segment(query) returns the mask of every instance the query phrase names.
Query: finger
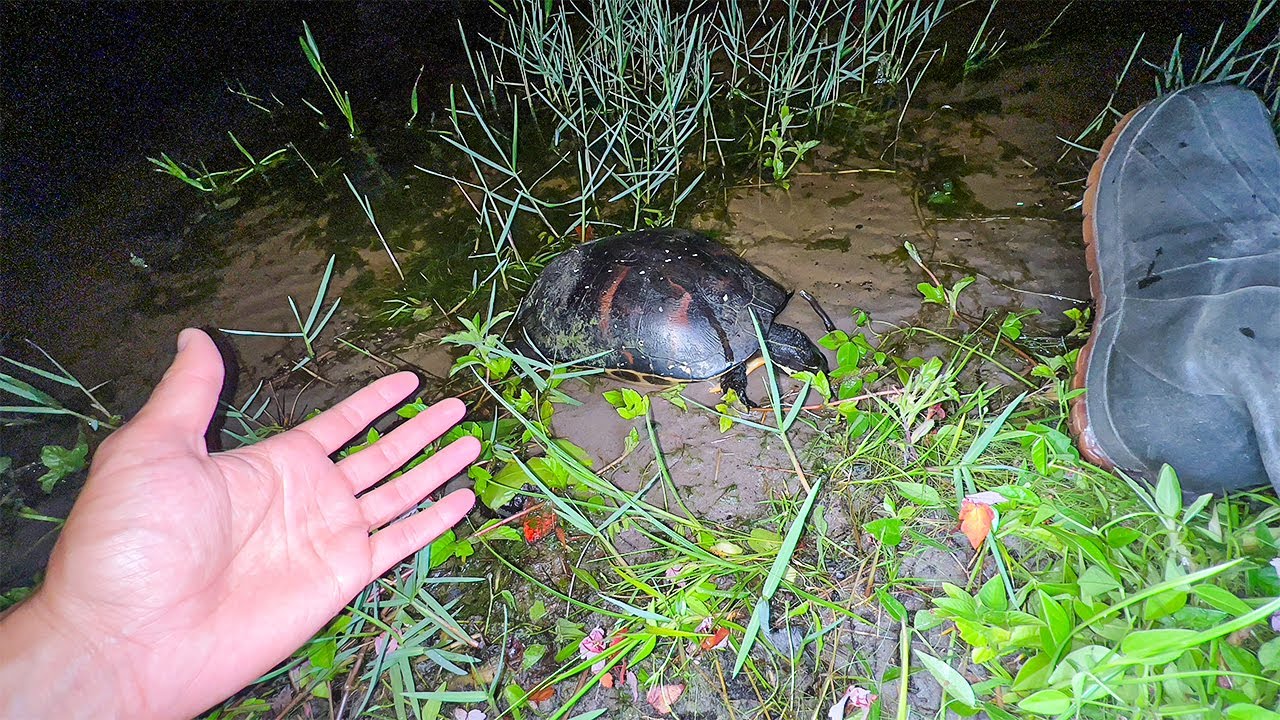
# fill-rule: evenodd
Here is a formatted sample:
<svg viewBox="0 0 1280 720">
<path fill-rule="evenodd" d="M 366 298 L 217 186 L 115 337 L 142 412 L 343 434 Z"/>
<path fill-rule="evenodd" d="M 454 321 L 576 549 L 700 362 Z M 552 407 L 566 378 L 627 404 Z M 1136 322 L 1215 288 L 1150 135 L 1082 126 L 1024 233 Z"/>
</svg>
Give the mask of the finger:
<svg viewBox="0 0 1280 720">
<path fill-rule="evenodd" d="M 423 447 L 445 433 L 463 417 L 466 411 L 464 403 L 456 398 L 450 398 L 436 404 L 400 425 L 368 447 L 340 461 L 336 466 L 347 478 L 354 493 L 359 493 L 393 472 L 421 451 Z"/>
<path fill-rule="evenodd" d="M 224 370 L 221 355 L 210 337 L 201 330 L 189 328 L 178 334 L 176 357 L 133 422 L 161 425 L 175 437 L 194 442 L 199 451 L 206 449 L 203 437 L 216 408 L 223 382 Z"/>
<path fill-rule="evenodd" d="M 408 555 L 424 547 L 455 525 L 468 513 L 474 504 L 475 497 L 471 490 L 463 489 L 452 493 L 425 510 L 376 532 L 371 539 L 372 556 L 371 561 L 371 577 L 375 578 L 382 575 Z"/>
<path fill-rule="evenodd" d="M 469 465 L 479 454 L 481 448 L 478 440 L 468 436 L 455 441 L 424 462 L 403 475 L 363 495 L 358 501 L 371 530 L 380 527 L 405 512 Z"/>
<path fill-rule="evenodd" d="M 337 451 L 352 437 L 396 405 L 417 387 L 418 379 L 413 373 L 401 372 L 378 379 L 323 413 L 299 425 L 295 430 L 310 435 L 329 453 Z"/>
</svg>

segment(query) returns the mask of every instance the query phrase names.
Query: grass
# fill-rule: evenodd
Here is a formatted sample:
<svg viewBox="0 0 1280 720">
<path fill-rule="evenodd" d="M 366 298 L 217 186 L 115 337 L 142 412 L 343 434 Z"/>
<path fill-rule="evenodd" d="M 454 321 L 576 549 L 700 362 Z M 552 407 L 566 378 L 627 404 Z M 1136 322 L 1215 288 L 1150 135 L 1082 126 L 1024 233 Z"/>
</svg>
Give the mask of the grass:
<svg viewBox="0 0 1280 720">
<path fill-rule="evenodd" d="M 466 433 L 482 440 L 482 459 L 469 472 L 481 499 L 499 517 L 477 515 L 375 583 L 293 657 L 208 717 L 245 718 L 323 711 L 334 717 L 437 718 L 467 708 L 491 718 L 594 718 L 615 712 L 601 701 L 615 690 L 621 707 L 656 711 L 648 693 L 681 687 L 689 704 L 744 718 L 895 716 L 983 712 L 990 717 L 1274 717 L 1280 685 L 1280 640 L 1271 625 L 1280 583 L 1271 561 L 1280 553 L 1280 506 L 1271 494 L 1186 498 L 1171 470 L 1150 487 L 1084 464 L 1065 432 L 1078 330 L 1053 352 L 1031 341 L 1017 316 L 976 317 L 966 310 L 965 280 L 945 284 L 910 247 L 907 254 L 929 278 L 918 286 L 923 302 L 946 313 L 945 327 L 891 327 L 855 312 L 856 334 L 833 333 L 821 341 L 838 359 L 831 373 L 797 378 L 805 389 L 794 397 L 769 363 L 767 416 L 741 415 L 730 398 L 714 409 L 676 393 L 617 393 L 609 399 L 632 425 L 623 452 L 653 457 L 640 486 L 627 490 L 552 424 L 592 371 L 523 357 L 504 342 L 505 304 L 565 238 L 585 230 L 681 223 L 702 196 L 747 177 L 785 184 L 840 113 L 884 98 L 909 99 L 940 52 L 929 40 L 946 14 L 942 3 L 875 0 L 722 4 L 714 12 L 674 11 L 654 0 L 604 0 L 580 11 L 568 3 L 512 4 L 504 33 L 470 53 L 475 82 L 453 90 L 433 174 L 461 192 L 472 228 L 470 293 L 454 307 L 432 308 L 427 291 L 392 304 L 389 322 L 461 316 L 444 342 L 457 350 L 450 388 L 470 399 L 471 418 L 411 462 Z M 655 416 L 691 412 L 785 453 L 795 483 L 772 495 L 759 516 L 736 523 L 711 522 L 681 495 L 684 465 L 673 463 L 655 428 Z M 1275 44 L 1249 49 L 1274 1 L 1258 2 L 1243 34 L 1228 34 L 1191 62 L 1176 43 L 1168 63 L 1155 63 L 1159 90 L 1210 77 L 1273 83 Z M 60 365 L 55 372 L 9 360 L 35 379 L 79 389 L 92 409 L 74 409 L 14 375 L 0 374 L 0 387 L 24 402 L 4 409 L 20 421 L 55 412 L 104 429 L 119 422 Z M 260 388 L 227 413 L 234 441 L 254 442 L 292 423 L 296 407 L 273 409 Z M 289 298 L 297 332 L 227 331 L 301 339 L 308 364 L 338 303 L 325 308 L 332 258 L 305 319 Z M 1003 34 L 990 26 L 993 1 L 968 51 L 964 70 L 973 73 L 1001 55 Z M 349 95 L 337 90 L 306 27 L 303 51 L 355 135 Z M 189 169 L 163 155 L 159 168 L 210 193 L 230 176 Z M 401 267 L 374 220 L 372 203 L 347 181 L 399 272 Z M 292 707 L 275 709 L 264 699 L 285 684 L 296 690 Z M 867 709 L 845 705 L 850 687 L 881 696 Z M 979 526 L 974 547 L 956 533 L 963 517 Z M 941 688 L 940 703 L 899 689 Z M 979 374 L 1012 377 L 1010 387 L 977 382 Z M 824 398 L 820 408 L 802 404 L 808 389 Z M 426 407 L 420 400 L 399 410 L 406 418 Z M 350 453 L 378 440 L 372 430 Z"/>
<path fill-rule="evenodd" d="M 1144 68 L 1153 74 L 1154 98 L 1192 85 L 1213 82 L 1228 82 L 1249 87 L 1259 94 L 1270 113 L 1276 128 L 1280 128 L 1280 30 L 1267 35 L 1270 19 L 1277 5 L 1277 0 L 1255 0 L 1250 12 L 1233 36 L 1230 24 L 1225 21 L 1220 24 L 1211 42 L 1192 57 L 1184 54 L 1184 34 L 1177 35 L 1167 55 L 1156 60 L 1144 59 L 1135 64 L 1142 50 L 1145 34 L 1138 38 L 1123 69 L 1116 77 L 1114 90 L 1107 104 L 1074 139 L 1058 138 L 1069 147 L 1091 153 L 1097 152 L 1084 144 L 1094 138 L 1102 138 L 1111 125 L 1108 121 L 1122 117 L 1124 112 L 1114 106 L 1136 65 Z"/>
<path fill-rule="evenodd" d="M 505 32 L 469 53 L 474 80 L 471 88 L 455 88 L 450 101 L 450 128 L 442 138 L 465 157 L 471 171 L 419 167 L 425 172 L 451 180 L 461 190 L 488 237 L 495 262 L 509 257 L 522 264 L 514 236 L 531 226 L 561 238 L 595 225 L 603 230 L 670 225 L 684 216 L 710 178 L 732 185 L 748 167 L 753 174 L 764 168 L 781 184 L 815 145 L 824 123 L 855 98 L 914 89 L 938 51 L 925 49 L 931 33 L 945 14 L 943 0 L 926 3 L 886 0 L 762 3 L 732 1 L 710 13 L 697 3 L 677 12 L 660 0 L 610 0 L 588 4 L 515 4 L 504 14 Z"/>
</svg>

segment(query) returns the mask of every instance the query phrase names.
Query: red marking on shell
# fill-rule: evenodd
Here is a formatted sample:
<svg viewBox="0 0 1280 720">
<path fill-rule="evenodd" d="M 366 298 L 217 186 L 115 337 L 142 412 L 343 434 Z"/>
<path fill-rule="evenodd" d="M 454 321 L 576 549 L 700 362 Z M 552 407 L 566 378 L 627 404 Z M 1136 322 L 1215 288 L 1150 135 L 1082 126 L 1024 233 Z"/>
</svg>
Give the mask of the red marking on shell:
<svg viewBox="0 0 1280 720">
<path fill-rule="evenodd" d="M 687 292 L 681 297 L 679 305 L 675 310 L 671 318 L 672 322 L 682 327 L 687 326 L 689 322 L 688 311 L 692 301 L 692 296 Z"/>
<path fill-rule="evenodd" d="M 621 284 L 630 271 L 631 267 L 623 267 L 602 297 L 600 307 L 600 325 L 602 332 L 607 334 L 611 318 L 611 311 L 614 298 Z"/>
</svg>

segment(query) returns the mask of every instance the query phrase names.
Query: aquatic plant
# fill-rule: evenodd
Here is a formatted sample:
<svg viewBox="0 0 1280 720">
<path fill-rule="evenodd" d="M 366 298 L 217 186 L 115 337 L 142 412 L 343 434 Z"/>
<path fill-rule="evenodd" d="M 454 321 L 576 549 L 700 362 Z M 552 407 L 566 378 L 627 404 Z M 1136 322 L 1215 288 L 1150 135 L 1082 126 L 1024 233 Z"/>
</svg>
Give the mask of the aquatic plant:
<svg viewBox="0 0 1280 720">
<path fill-rule="evenodd" d="M 372 207 L 367 195 L 361 195 L 357 190 L 348 176 L 344 173 L 343 178 L 372 226 L 379 240 L 392 263 L 399 277 L 403 281 L 405 277 L 399 263 L 377 224 Z"/>
<path fill-rule="evenodd" d="M 299 43 L 307 60 L 317 75 L 321 80 L 326 90 L 346 122 L 350 137 L 355 138 L 358 133 L 348 92 L 341 90 L 333 79 L 322 60 L 319 49 L 306 22 L 304 21 L 304 35 L 299 38 Z M 304 99 L 305 103 L 314 111 L 323 116 L 323 112 Z"/>
<path fill-rule="evenodd" d="M 419 168 L 454 181 L 474 208 L 498 258 L 516 252 L 512 233 L 523 216 L 560 238 L 587 224 L 633 227 L 671 224 L 709 173 L 731 173 L 735 155 L 769 153 L 769 173 L 781 181 L 816 144 L 822 123 L 849 99 L 900 88 L 910 95 L 934 55 L 924 45 L 944 14 L 944 1 L 865 0 L 861 2 L 730 2 L 713 13 L 697 3 L 679 10 L 660 0 L 609 0 L 582 5 L 517 3 L 503 14 L 504 32 L 469 54 L 475 89 L 454 88 L 450 104 L 451 131 L 443 137 L 471 163 L 472 173 Z M 570 189 L 541 185 L 547 177 L 577 176 Z M 793 136 L 803 126 L 809 138 Z"/>
<path fill-rule="evenodd" d="M 293 370 L 300 369 L 316 357 L 314 343 L 338 308 L 342 298 L 336 299 L 321 318 L 320 314 L 323 308 L 331 279 L 336 256 L 331 256 L 319 284 L 314 302 L 305 321 L 301 317 L 296 304 L 292 297 L 288 295 L 287 300 L 298 327 L 298 331 L 262 331 L 219 328 L 220 331 L 228 334 L 245 336 L 298 338 L 303 342 L 306 355 L 293 366 Z"/>
</svg>

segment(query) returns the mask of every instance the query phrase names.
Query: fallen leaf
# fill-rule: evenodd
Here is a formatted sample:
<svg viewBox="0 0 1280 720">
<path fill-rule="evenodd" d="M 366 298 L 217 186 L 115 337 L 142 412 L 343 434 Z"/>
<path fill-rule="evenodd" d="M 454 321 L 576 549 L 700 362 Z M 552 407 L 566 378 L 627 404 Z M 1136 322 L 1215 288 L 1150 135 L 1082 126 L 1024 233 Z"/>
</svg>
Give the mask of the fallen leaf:
<svg viewBox="0 0 1280 720">
<path fill-rule="evenodd" d="M 1005 496 L 993 491 L 984 491 L 967 495 L 965 499 L 978 504 L 993 506 L 1010 501 Z"/>
<path fill-rule="evenodd" d="M 669 684 L 655 687 L 649 690 L 646 695 L 647 702 L 661 715 L 667 715 L 671 713 L 671 706 L 680 698 L 686 687 L 682 684 Z"/>
<path fill-rule="evenodd" d="M 701 641 L 700 646 L 703 651 L 710 651 L 722 646 L 725 642 L 729 634 L 729 629 L 725 627 L 718 627 L 713 634 L 705 638 Z"/>
<path fill-rule="evenodd" d="M 976 503 L 966 499 L 962 503 L 960 514 L 961 523 L 960 528 L 969 540 L 975 551 L 980 546 L 990 533 L 994 517 L 994 510 L 988 505 Z"/>
<path fill-rule="evenodd" d="M 553 686 L 549 686 L 533 692 L 529 696 L 529 700 L 536 703 L 544 702 L 554 697 L 555 693 L 555 689 Z"/>
<path fill-rule="evenodd" d="M 541 511 L 533 513 L 526 517 L 523 523 L 523 534 L 527 543 L 532 544 L 546 536 L 556 529 L 558 518 L 553 510 L 545 509 Z"/>
<path fill-rule="evenodd" d="M 980 547 L 982 543 L 990 533 L 995 516 L 993 505 L 1009 501 L 1005 497 L 995 492 L 988 491 L 971 494 L 963 499 L 959 515 L 961 522 L 960 529 L 966 536 L 975 550 Z"/>
</svg>

